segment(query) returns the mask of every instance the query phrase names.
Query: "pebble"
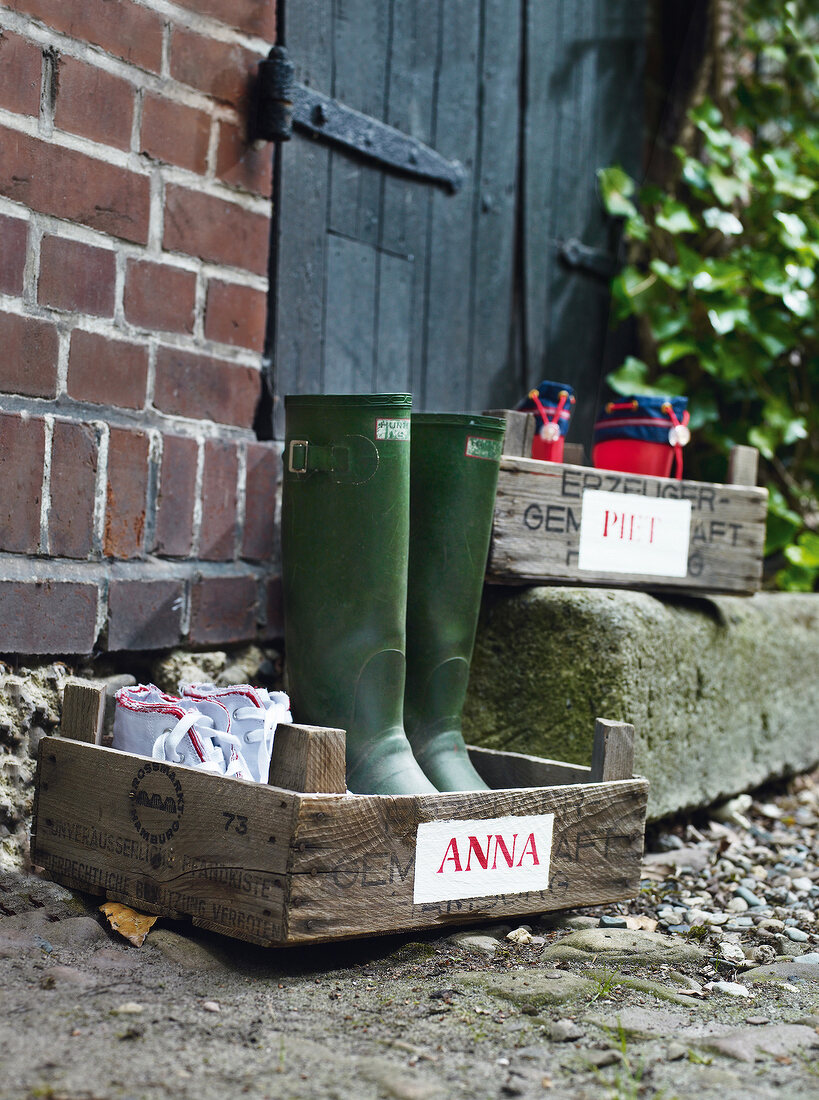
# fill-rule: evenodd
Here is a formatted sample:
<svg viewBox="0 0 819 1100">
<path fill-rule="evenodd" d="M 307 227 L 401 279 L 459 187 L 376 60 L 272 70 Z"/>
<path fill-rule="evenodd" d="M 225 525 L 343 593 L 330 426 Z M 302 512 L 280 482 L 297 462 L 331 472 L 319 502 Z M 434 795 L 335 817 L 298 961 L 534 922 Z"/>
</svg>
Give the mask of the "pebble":
<svg viewBox="0 0 819 1100">
<path fill-rule="evenodd" d="M 718 945 L 718 949 L 722 958 L 731 963 L 742 963 L 745 959 L 745 954 L 742 948 L 737 944 L 731 942 L 723 941 Z"/>
<path fill-rule="evenodd" d="M 600 918 L 600 927 L 617 928 L 627 928 L 628 926 L 626 919 L 622 917 L 605 915 Z"/>
<path fill-rule="evenodd" d="M 748 903 L 745 899 L 739 896 L 734 896 L 729 901 L 726 908 L 731 912 L 745 912 L 749 908 Z"/>
<path fill-rule="evenodd" d="M 751 997 L 751 991 L 744 985 L 726 981 L 717 981 L 707 983 L 703 988 L 707 990 L 724 993 L 728 995 L 742 997 Z"/>
<path fill-rule="evenodd" d="M 125 1002 L 116 1007 L 112 1011 L 112 1013 L 118 1015 L 136 1015 L 141 1014 L 144 1010 L 142 1005 L 136 1002 Z"/>
<path fill-rule="evenodd" d="M 203 1010 L 208 1012 L 215 1013 L 219 1013 L 221 1010 L 220 1006 L 217 1002 L 213 1001 L 205 1001 L 202 1005 Z"/>
<path fill-rule="evenodd" d="M 806 877 L 793 878 L 791 885 L 795 891 L 806 892 L 810 891 L 814 884 L 813 884 L 812 880 Z"/>
<path fill-rule="evenodd" d="M 550 1037 L 553 1042 L 562 1042 L 571 1041 L 582 1038 L 585 1033 L 575 1023 L 572 1019 L 560 1019 L 555 1021 L 550 1025 L 549 1032 Z"/>
<path fill-rule="evenodd" d="M 533 939 L 531 931 L 523 927 L 518 927 L 507 934 L 506 940 L 518 945 L 528 945 L 532 943 Z"/>
<path fill-rule="evenodd" d="M 763 905 L 765 903 L 748 889 L 742 886 L 738 886 L 735 891 L 735 895 L 744 900 L 749 907 L 755 907 Z"/>
<path fill-rule="evenodd" d="M 809 934 L 797 927 L 788 927 L 786 930 L 786 934 L 791 941 L 798 942 L 807 942 L 809 938 Z"/>
</svg>

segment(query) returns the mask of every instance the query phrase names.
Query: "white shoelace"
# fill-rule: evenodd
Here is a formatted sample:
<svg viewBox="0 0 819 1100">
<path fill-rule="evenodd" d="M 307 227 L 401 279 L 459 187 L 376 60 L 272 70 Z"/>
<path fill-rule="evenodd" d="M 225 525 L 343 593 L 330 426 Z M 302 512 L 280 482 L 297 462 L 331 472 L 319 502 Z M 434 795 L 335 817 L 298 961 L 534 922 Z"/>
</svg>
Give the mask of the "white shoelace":
<svg viewBox="0 0 819 1100">
<path fill-rule="evenodd" d="M 208 739 L 213 737 L 213 720 L 200 712 L 194 710 L 185 714 L 171 730 L 166 731 L 155 740 L 152 752 L 153 759 L 181 762 L 185 759 L 178 751 L 181 742 L 194 726 L 205 726 L 209 729 Z M 237 744 L 237 755 L 230 754 L 226 764 L 223 752 L 218 745 L 207 753 L 207 759 L 197 766 L 202 770 L 228 776 L 243 776 L 241 753 L 238 749 L 238 739 L 228 734 L 219 734 L 219 736 Z"/>
<path fill-rule="evenodd" d="M 245 742 L 252 744 L 263 742 L 263 750 L 265 755 L 269 759 L 277 726 L 287 712 L 286 706 L 271 699 L 269 693 L 263 689 L 257 689 L 258 694 L 266 705 L 262 724 L 255 728 L 250 730 L 243 735 Z M 252 705 L 236 709 L 234 716 L 238 721 L 258 720 L 260 709 Z"/>
</svg>

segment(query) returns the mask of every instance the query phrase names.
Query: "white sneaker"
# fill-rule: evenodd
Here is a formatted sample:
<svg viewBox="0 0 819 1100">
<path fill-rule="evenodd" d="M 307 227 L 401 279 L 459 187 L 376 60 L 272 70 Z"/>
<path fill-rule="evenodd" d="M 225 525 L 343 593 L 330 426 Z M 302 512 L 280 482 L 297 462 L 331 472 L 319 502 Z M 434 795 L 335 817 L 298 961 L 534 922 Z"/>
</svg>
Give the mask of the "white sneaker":
<svg viewBox="0 0 819 1100">
<path fill-rule="evenodd" d="M 231 745 L 228 752 L 214 741 L 214 720 L 197 709 L 192 701 L 166 694 L 152 684 L 121 688 L 116 694 L 116 706 L 113 730 L 113 747 L 133 754 L 182 764 L 229 777 L 251 779 L 250 769 L 237 748 Z"/>
<path fill-rule="evenodd" d="M 247 762 L 252 777 L 256 782 L 267 783 L 275 731 L 279 723 L 291 723 L 290 700 L 285 692 L 271 692 L 249 685 L 219 687 L 210 683 L 182 684 L 179 689 L 182 697 L 191 701 L 202 712 L 212 718 L 216 731 L 212 736 L 216 744 L 225 743 L 237 749 Z"/>
</svg>

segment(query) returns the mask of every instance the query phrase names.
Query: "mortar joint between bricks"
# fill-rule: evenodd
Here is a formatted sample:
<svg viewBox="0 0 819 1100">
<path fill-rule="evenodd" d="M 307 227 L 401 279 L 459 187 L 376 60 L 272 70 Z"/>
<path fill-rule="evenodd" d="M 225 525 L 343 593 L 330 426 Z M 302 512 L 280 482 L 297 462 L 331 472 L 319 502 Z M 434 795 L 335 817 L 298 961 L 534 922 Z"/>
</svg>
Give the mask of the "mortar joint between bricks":
<svg viewBox="0 0 819 1100">
<path fill-rule="evenodd" d="M 144 539 L 145 553 L 151 553 L 155 543 L 157 510 L 160 487 L 160 470 L 163 447 L 163 439 L 162 434 L 157 428 L 149 428 L 147 432 L 149 442 L 148 461 L 148 474 L 146 496 L 146 505 Z"/>
<path fill-rule="evenodd" d="M 40 529 L 39 552 L 48 555 L 50 550 L 49 533 L 49 524 L 51 489 L 51 469 L 54 422 L 54 415 L 47 414 L 43 417 L 44 428 L 43 473 L 41 487 L 40 510 Z"/>
<path fill-rule="evenodd" d="M 109 450 L 110 428 L 106 421 L 96 420 L 90 422 L 97 433 L 98 447 L 98 461 L 94 492 L 93 524 L 92 545 L 95 556 L 101 556 L 103 551 L 107 496 L 108 454 Z"/>
<path fill-rule="evenodd" d="M 203 497 L 205 446 L 203 436 L 198 436 L 197 460 L 195 478 L 194 499 L 192 523 L 191 555 L 195 558 L 199 558 L 203 518 Z"/>
<path fill-rule="evenodd" d="M 233 556 L 236 560 L 241 558 L 246 517 L 247 487 L 247 443 L 237 445 L 237 473 L 235 538 Z"/>
</svg>

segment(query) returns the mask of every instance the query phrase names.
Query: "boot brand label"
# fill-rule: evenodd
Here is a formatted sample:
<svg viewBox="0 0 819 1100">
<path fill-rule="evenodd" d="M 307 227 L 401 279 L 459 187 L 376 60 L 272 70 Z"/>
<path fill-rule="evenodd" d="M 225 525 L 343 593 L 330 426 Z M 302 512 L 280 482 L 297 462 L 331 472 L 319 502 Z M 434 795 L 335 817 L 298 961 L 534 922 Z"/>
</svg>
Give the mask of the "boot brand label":
<svg viewBox="0 0 819 1100">
<path fill-rule="evenodd" d="M 554 820 L 554 813 L 474 820 L 436 821 L 418 824 L 413 899 L 415 904 L 468 898 L 515 894 L 548 889 Z"/>
<path fill-rule="evenodd" d="M 403 441 L 410 441 L 410 418 L 398 418 L 394 419 L 376 418 L 375 437 L 378 440 Z"/>
<path fill-rule="evenodd" d="M 580 526 L 578 569 L 592 571 L 675 577 L 687 577 L 692 507 L 691 500 L 677 500 L 628 497 L 621 494 L 587 489 L 583 492 L 582 515 Z"/>
<path fill-rule="evenodd" d="M 500 458 L 502 451 L 502 441 L 498 439 L 478 437 L 471 436 L 467 438 L 465 454 L 469 457 L 494 460 Z"/>
</svg>

